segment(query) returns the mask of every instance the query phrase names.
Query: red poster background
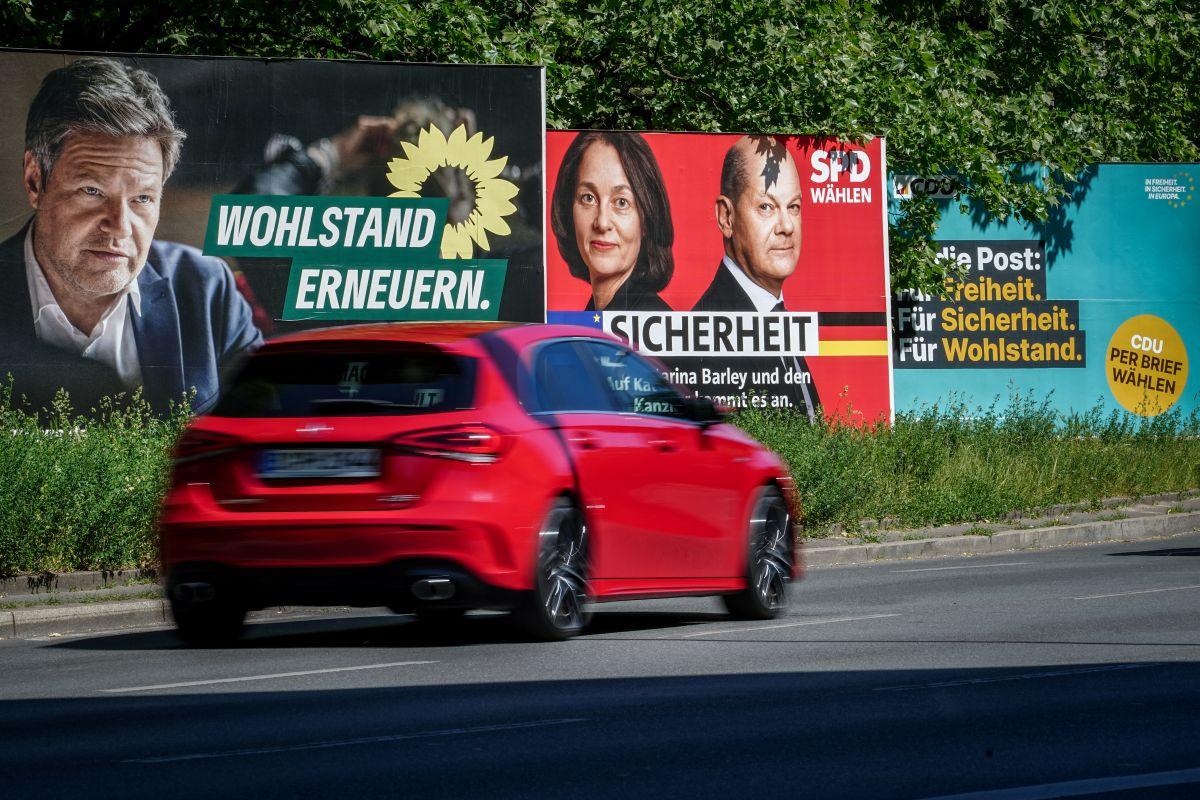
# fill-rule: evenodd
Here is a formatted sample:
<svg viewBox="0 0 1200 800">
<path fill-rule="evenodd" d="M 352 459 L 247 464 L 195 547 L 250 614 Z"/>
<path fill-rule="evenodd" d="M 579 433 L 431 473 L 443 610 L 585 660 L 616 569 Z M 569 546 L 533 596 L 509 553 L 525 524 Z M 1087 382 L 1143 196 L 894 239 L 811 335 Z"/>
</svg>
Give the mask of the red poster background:
<svg viewBox="0 0 1200 800">
<path fill-rule="evenodd" d="M 817 137 L 781 136 L 796 161 L 803 189 L 801 254 L 796 270 L 783 286 L 784 302 L 791 311 L 871 313 L 869 325 L 829 325 L 819 316 L 821 343 L 838 341 L 883 342 L 880 355 L 820 355 L 807 358 L 814 382 L 820 389 L 827 415 L 852 410 L 856 418 L 869 420 L 890 414 L 891 402 L 887 340 L 888 285 L 885 222 L 886 198 L 882 140 L 877 138 L 861 146 Z M 723 158 L 741 134 L 643 133 L 660 166 L 667 188 L 675 230 L 673 279 L 660 295 L 675 311 L 689 311 L 712 280 L 724 253 L 715 210 Z M 579 131 L 552 131 L 547 133 L 547 261 L 546 266 L 547 310 L 576 311 L 584 309 L 590 298 L 590 284 L 570 275 L 550 228 L 550 205 L 563 155 Z M 869 158 L 870 172 L 866 180 L 855 184 L 847 172 L 838 173 L 834 182 L 819 183 L 811 159 L 814 151 L 859 151 Z M 813 189 L 870 189 L 870 202 L 815 202 Z"/>
</svg>

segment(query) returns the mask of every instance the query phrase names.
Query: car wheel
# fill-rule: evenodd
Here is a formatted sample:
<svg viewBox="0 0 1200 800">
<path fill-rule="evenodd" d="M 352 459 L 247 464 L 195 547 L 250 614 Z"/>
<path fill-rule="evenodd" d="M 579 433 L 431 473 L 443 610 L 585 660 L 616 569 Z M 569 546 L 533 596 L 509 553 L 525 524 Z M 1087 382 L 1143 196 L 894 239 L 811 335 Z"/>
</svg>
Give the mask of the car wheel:
<svg viewBox="0 0 1200 800">
<path fill-rule="evenodd" d="M 591 615 L 583 608 L 587 597 L 588 552 L 587 529 L 582 515 L 574 504 L 564 497 L 554 503 L 539 530 L 533 591 L 524 597 L 516 611 L 516 618 L 530 634 L 541 640 L 560 641 L 577 635 L 586 625 Z"/>
<path fill-rule="evenodd" d="M 786 502 L 776 487 L 766 487 L 760 491 L 749 520 L 748 541 L 747 586 L 742 592 L 722 597 L 727 609 L 735 616 L 742 619 L 763 620 L 776 618 L 787 609 L 787 585 L 791 578 L 792 564 L 791 546 L 792 526 L 791 515 Z"/>
</svg>

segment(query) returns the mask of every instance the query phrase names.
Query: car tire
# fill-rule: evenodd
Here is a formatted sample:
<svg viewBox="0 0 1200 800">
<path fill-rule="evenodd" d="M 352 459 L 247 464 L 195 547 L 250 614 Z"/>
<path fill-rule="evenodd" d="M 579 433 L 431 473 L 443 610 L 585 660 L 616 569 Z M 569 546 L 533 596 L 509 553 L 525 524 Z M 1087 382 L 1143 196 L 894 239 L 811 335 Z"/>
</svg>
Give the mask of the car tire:
<svg viewBox="0 0 1200 800">
<path fill-rule="evenodd" d="M 791 514 L 785 499 L 776 487 L 764 487 L 758 492 L 748 523 L 748 554 L 745 589 L 739 593 L 723 596 L 722 600 L 730 613 L 737 618 L 751 620 L 767 620 L 776 618 L 787 610 L 787 585 L 790 581 L 792 572 L 792 525 Z"/>
<path fill-rule="evenodd" d="M 515 611 L 516 620 L 531 636 L 544 641 L 563 641 L 581 632 L 591 618 L 585 607 L 587 599 L 588 553 L 587 528 L 583 517 L 576 505 L 566 498 L 559 498 L 552 506 L 538 532 L 534 584 L 534 589 L 523 597 Z"/>
</svg>

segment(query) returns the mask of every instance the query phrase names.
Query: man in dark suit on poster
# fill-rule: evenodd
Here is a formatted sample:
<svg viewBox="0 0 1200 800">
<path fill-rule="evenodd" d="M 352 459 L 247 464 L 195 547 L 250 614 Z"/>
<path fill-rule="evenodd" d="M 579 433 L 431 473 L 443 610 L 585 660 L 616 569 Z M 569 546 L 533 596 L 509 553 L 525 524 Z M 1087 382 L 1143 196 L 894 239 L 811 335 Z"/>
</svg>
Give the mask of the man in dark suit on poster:
<svg viewBox="0 0 1200 800">
<path fill-rule="evenodd" d="M 178 160 L 184 134 L 176 126 L 166 97 L 151 74 L 106 58 L 81 58 L 47 74 L 30 107 L 26 124 L 23 185 L 34 218 L 0 246 L 0 387 L 11 373 L 15 402 L 25 399 L 33 410 L 49 405 L 58 389 L 65 387 L 76 410 L 86 410 L 104 397 L 143 388 L 145 399 L 160 413 L 192 391 L 192 411 L 203 412 L 216 403 L 220 373 L 240 354 L 263 340 L 226 264 L 185 245 L 155 240 L 164 183 Z"/>
<path fill-rule="evenodd" d="M 782 141 L 766 136 L 746 136 L 737 141 L 727 152 L 722 167 L 719 196 L 716 202 L 717 223 L 723 237 L 725 254 L 710 285 L 695 305 L 692 311 L 715 312 L 728 311 L 774 313 L 786 311 L 782 291 L 784 281 L 794 272 L 799 258 L 801 242 L 801 184 L 795 161 Z M 747 386 L 747 390 L 787 396 L 794 407 L 799 407 L 812 418 L 820 402 L 803 356 L 734 358 L 738 369 L 763 372 L 780 367 L 783 374 L 790 371 L 797 381 L 776 386 Z M 713 394 L 732 393 L 723 387 L 708 390 Z"/>
</svg>

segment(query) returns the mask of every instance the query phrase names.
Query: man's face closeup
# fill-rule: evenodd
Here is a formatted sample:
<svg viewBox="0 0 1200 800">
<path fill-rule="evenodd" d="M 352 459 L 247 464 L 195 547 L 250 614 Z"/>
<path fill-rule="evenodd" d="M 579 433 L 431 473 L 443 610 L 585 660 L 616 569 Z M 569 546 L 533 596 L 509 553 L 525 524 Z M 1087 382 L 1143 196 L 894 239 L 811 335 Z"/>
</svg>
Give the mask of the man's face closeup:
<svg viewBox="0 0 1200 800">
<path fill-rule="evenodd" d="M 63 288 L 83 298 L 99 298 L 120 292 L 134 279 L 144 263 L 159 219 L 164 173 L 162 151 L 153 138 L 137 136 L 115 138 L 96 133 L 78 132 L 68 135 L 47 180 L 43 180 L 36 160 L 27 152 L 25 156 L 24 179 L 29 201 L 35 210 L 34 231 L 34 252 L 43 270 L 54 273 Z"/>
<path fill-rule="evenodd" d="M 778 164 L 778 174 L 770 184 L 764 176 L 766 158 L 755 153 L 749 157 L 746 182 L 736 198 L 723 198 L 728 209 L 726 221 L 719 220 L 730 254 L 751 280 L 777 296 L 781 293 L 783 281 L 793 273 L 799 258 L 801 242 L 801 188 L 799 175 L 790 154 Z"/>
</svg>

